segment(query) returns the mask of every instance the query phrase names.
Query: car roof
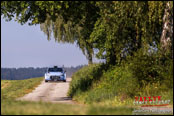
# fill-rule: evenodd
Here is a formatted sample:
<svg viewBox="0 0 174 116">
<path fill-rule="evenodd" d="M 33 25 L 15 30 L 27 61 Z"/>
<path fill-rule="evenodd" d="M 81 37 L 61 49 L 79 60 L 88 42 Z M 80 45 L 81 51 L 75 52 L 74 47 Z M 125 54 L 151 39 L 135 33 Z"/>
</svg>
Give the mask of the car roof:
<svg viewBox="0 0 174 116">
<path fill-rule="evenodd" d="M 49 67 L 48 69 L 54 69 L 56 67 Z M 61 67 L 57 67 L 56 68 L 60 69 L 64 69 Z"/>
</svg>

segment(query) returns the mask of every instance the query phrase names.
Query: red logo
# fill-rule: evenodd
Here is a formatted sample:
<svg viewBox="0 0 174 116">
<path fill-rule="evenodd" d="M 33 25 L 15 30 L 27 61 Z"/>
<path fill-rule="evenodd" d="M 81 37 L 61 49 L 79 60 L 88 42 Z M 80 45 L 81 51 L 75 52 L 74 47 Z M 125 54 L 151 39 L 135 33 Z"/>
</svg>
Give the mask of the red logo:
<svg viewBox="0 0 174 116">
<path fill-rule="evenodd" d="M 170 100 L 162 100 L 162 96 L 156 96 L 150 97 L 152 96 L 146 97 L 141 97 L 135 96 L 135 99 L 134 104 L 141 104 L 142 106 L 140 107 L 150 107 L 157 106 L 157 107 L 161 106 L 165 106 L 169 105 Z M 147 103 L 150 103 L 152 105 L 147 105 Z"/>
</svg>

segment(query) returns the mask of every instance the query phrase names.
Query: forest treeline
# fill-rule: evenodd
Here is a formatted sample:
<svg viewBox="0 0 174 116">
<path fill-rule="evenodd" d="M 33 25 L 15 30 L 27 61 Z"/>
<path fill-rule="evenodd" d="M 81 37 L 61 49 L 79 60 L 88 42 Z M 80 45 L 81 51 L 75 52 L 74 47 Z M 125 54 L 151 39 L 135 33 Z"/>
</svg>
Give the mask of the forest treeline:
<svg viewBox="0 0 174 116">
<path fill-rule="evenodd" d="M 47 69 L 47 67 L 39 68 L 27 67 L 29 68 L 1 68 L 1 79 L 4 80 L 21 80 L 30 78 L 39 77 L 43 77 Z M 64 67 L 64 70 L 66 70 L 67 77 L 71 77 L 72 74 L 84 66 L 82 65 L 74 67 Z"/>
</svg>

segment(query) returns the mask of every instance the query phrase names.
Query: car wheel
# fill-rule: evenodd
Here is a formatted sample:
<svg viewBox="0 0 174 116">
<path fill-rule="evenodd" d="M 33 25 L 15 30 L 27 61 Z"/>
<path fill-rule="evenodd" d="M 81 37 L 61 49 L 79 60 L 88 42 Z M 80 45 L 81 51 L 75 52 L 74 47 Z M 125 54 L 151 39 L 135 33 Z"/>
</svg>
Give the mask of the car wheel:
<svg viewBox="0 0 174 116">
<path fill-rule="evenodd" d="M 45 82 L 48 82 L 46 79 Z"/>
<path fill-rule="evenodd" d="M 63 82 L 66 82 L 66 80 L 63 80 Z"/>
</svg>

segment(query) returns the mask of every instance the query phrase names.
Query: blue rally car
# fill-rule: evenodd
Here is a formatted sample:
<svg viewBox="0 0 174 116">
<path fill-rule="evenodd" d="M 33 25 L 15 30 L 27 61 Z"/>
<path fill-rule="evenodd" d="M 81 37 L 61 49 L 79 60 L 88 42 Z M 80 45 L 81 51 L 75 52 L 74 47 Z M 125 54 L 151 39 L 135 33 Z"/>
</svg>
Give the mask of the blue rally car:
<svg viewBox="0 0 174 116">
<path fill-rule="evenodd" d="M 66 82 L 66 71 L 63 70 L 63 68 L 59 68 L 56 66 L 52 67 L 54 68 L 48 68 L 46 73 L 45 74 L 45 82 L 52 81 L 62 81 Z"/>
</svg>

